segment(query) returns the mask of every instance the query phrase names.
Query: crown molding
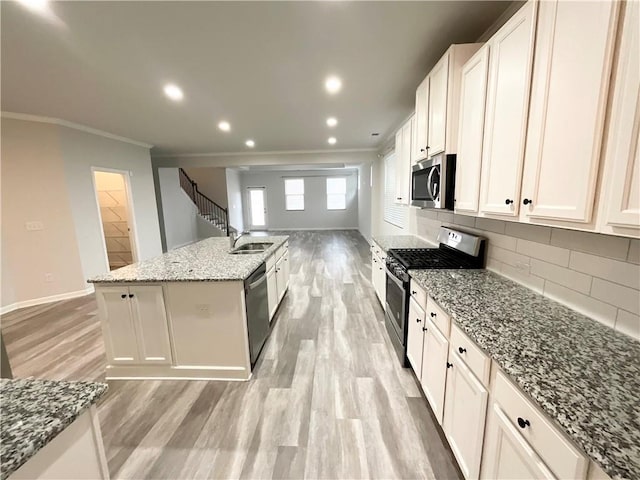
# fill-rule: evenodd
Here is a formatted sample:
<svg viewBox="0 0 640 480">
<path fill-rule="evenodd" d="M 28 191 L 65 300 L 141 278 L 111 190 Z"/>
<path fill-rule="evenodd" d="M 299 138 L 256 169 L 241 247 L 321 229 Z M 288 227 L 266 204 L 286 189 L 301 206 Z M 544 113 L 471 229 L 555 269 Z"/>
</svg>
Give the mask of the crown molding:
<svg viewBox="0 0 640 480">
<path fill-rule="evenodd" d="M 152 154 L 152 158 L 178 158 L 213 157 L 228 157 L 241 156 L 245 157 L 260 156 L 283 155 L 323 154 L 346 153 L 365 153 L 378 152 L 377 148 L 359 148 L 354 149 L 343 149 L 321 150 L 289 150 L 273 151 L 251 152 L 221 152 L 199 153 L 187 153 L 157 154 Z"/>
<path fill-rule="evenodd" d="M 141 142 L 107 132 L 57 118 L 20 113 L 1 111 L 1 117 L 5 118 L 28 121 L 43 123 L 53 124 L 81 131 L 99 136 L 149 149 L 153 148 L 153 145 Z"/>
</svg>

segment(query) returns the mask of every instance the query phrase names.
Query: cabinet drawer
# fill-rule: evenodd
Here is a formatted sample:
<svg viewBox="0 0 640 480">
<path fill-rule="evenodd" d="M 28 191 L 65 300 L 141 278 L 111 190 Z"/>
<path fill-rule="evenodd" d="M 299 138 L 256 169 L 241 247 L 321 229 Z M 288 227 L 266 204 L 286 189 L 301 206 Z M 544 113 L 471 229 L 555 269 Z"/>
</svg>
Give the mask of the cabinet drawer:
<svg viewBox="0 0 640 480">
<path fill-rule="evenodd" d="M 417 303 L 421 308 L 426 309 L 427 307 L 427 295 L 425 290 L 420 286 L 412 278 L 410 285 L 410 293 Z"/>
<path fill-rule="evenodd" d="M 484 386 L 488 386 L 489 382 L 491 361 L 489 357 L 470 339 L 454 324 L 451 327 L 450 346 L 456 351 L 464 362 L 480 381 Z"/>
<path fill-rule="evenodd" d="M 448 314 L 430 297 L 427 300 L 426 312 L 427 316 L 438 328 L 445 337 L 449 338 L 450 328 L 450 318 Z"/>
<path fill-rule="evenodd" d="M 493 390 L 494 399 L 501 407 L 508 418 L 557 478 L 563 478 L 580 479 L 585 478 L 588 464 L 587 460 L 583 454 L 573 446 L 542 412 L 526 398 L 522 392 L 510 382 L 502 372 L 498 372 Z"/>
</svg>

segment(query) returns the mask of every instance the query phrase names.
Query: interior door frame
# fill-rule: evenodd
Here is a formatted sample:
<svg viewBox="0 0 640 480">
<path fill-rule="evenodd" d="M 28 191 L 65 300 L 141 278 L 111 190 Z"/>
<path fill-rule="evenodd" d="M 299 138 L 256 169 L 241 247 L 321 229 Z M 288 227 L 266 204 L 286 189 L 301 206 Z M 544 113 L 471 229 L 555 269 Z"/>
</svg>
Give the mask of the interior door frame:
<svg viewBox="0 0 640 480">
<path fill-rule="evenodd" d="M 137 229 L 135 219 L 134 206 L 131 191 L 131 185 L 130 181 L 131 171 L 97 166 L 91 166 L 91 173 L 92 188 L 93 188 L 101 234 L 101 240 L 103 248 L 106 273 L 111 271 L 109 264 L 105 235 L 102 219 L 100 203 L 98 193 L 96 186 L 95 172 L 114 173 L 123 175 L 125 187 L 125 191 L 127 202 L 127 221 L 129 229 L 129 238 L 131 246 L 133 264 L 139 261 Z"/>
<path fill-rule="evenodd" d="M 267 186 L 246 186 L 246 196 L 248 208 L 248 214 L 247 223 L 249 227 L 248 229 L 249 231 L 260 230 L 268 230 L 268 226 L 269 222 L 268 219 L 267 196 Z M 262 190 L 263 192 L 265 225 L 264 226 L 255 228 L 255 227 L 252 223 L 252 210 L 250 190 Z"/>
</svg>

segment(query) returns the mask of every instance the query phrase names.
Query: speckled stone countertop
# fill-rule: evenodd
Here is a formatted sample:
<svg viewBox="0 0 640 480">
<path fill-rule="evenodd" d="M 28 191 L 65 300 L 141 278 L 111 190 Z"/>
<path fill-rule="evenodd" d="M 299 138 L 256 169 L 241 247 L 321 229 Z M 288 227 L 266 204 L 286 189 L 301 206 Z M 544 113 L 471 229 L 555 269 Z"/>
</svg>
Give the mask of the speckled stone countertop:
<svg viewBox="0 0 640 480">
<path fill-rule="evenodd" d="M 458 326 L 488 354 L 585 452 L 613 478 L 640 479 L 640 343 L 512 281 L 485 270 L 414 270 L 409 273 L 452 318 Z"/>
<path fill-rule="evenodd" d="M 435 248 L 435 246 L 416 236 L 410 235 L 396 235 L 394 236 L 373 236 L 372 239 L 375 242 L 386 252 L 391 249 L 406 248 Z"/>
<path fill-rule="evenodd" d="M 196 243 L 172 250 L 160 256 L 124 267 L 103 275 L 96 276 L 88 280 L 89 283 L 118 283 L 129 282 L 133 283 L 156 282 L 220 281 L 228 281 L 245 280 L 269 257 L 283 244 L 288 240 L 289 236 L 262 236 L 258 237 L 240 237 L 237 246 L 252 242 L 268 242 L 274 244 L 263 253 L 231 255 L 228 237 L 211 237 Z"/>
<path fill-rule="evenodd" d="M 0 379 L 0 459 L 0 480 L 4 480 L 25 463 L 69 425 L 91 405 L 98 401 L 106 392 L 108 387 L 105 383 L 57 381 L 30 379 Z"/>
</svg>

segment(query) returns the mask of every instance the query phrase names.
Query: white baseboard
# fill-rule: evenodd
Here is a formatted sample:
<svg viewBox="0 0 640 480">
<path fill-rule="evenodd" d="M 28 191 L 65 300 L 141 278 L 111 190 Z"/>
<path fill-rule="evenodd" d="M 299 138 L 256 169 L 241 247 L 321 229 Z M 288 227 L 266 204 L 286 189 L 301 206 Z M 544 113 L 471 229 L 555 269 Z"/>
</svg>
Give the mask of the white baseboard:
<svg viewBox="0 0 640 480">
<path fill-rule="evenodd" d="M 87 289 L 60 294 L 28 300 L 14 303 L 6 306 L 0 307 L 0 314 L 5 314 L 19 309 L 44 304 L 64 300 L 76 298 L 88 295 L 94 292 L 94 286 L 90 285 Z"/>
</svg>

